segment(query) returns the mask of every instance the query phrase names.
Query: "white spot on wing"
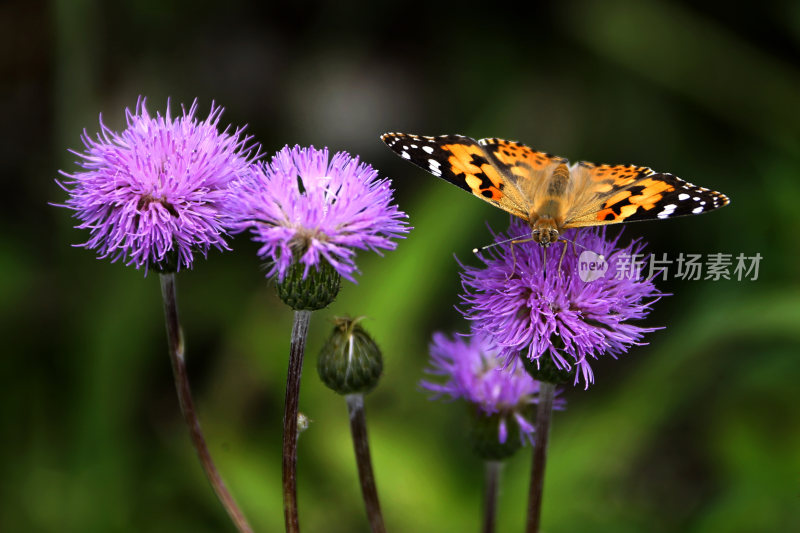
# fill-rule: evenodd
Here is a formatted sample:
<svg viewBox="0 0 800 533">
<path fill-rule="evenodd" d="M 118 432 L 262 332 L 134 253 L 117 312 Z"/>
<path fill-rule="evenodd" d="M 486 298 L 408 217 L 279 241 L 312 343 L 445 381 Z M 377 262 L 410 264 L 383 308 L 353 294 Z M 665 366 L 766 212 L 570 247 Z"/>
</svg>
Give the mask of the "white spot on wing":
<svg viewBox="0 0 800 533">
<path fill-rule="evenodd" d="M 434 148 L 430 146 L 425 146 L 421 149 L 424 151 L 429 154 L 431 154 L 434 152 Z"/>
<path fill-rule="evenodd" d="M 411 159 L 411 158 L 408 152 L 404 151 L 400 154 L 402 158 L 407 159 Z"/>
<path fill-rule="evenodd" d="M 698 214 L 702 212 L 704 208 L 702 207 L 704 206 L 699 206 L 692 210 L 693 215 L 694 214 Z"/>
<path fill-rule="evenodd" d="M 437 176 L 441 176 L 441 173 L 440 162 L 434 159 L 430 159 L 428 160 L 430 172 L 435 175 Z"/>
<path fill-rule="evenodd" d="M 670 216 L 675 210 L 677 206 L 674 204 L 667 204 L 669 205 L 665 205 L 663 209 L 657 216 L 660 219 L 666 218 Z"/>
<path fill-rule="evenodd" d="M 680 193 L 682 194 L 679 194 L 678 198 L 680 201 L 684 201 L 690 198 L 690 195 L 685 193 Z"/>
</svg>

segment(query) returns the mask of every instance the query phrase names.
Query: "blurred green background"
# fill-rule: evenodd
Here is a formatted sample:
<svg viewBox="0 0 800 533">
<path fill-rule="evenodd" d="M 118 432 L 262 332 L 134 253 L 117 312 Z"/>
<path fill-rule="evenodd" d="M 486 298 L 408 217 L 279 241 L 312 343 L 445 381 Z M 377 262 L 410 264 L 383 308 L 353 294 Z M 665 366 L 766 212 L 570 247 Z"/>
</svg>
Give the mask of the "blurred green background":
<svg viewBox="0 0 800 533">
<path fill-rule="evenodd" d="M 624 238 L 644 236 L 655 254 L 719 252 L 763 256 L 758 281 L 669 281 L 658 286 L 674 295 L 659 302 L 645 324 L 667 326 L 619 360 L 598 361 L 594 387 L 567 390 L 568 410 L 555 416 L 542 522 L 545 532 L 800 532 L 800 287 L 797 280 L 800 241 L 800 4 L 795 0 L 737 4 L 623 0 L 528 3 L 524 8 L 498 3 L 261 2 L 56 0 L 49 2 L 5 1 L 0 7 L 0 105 L 4 196 L 0 247 L 0 530 L 6 532 L 212 532 L 233 530 L 203 476 L 180 417 L 168 361 L 157 277 L 102 260 L 73 245 L 86 239 L 66 210 L 48 206 L 66 197 L 54 182 L 59 168 L 72 172 L 81 129 L 96 132 L 99 112 L 113 129 L 123 127 L 123 109 L 145 94 L 151 111 L 198 97 L 203 117 L 213 100 L 226 107 L 224 121 L 247 126 L 269 155 L 286 144 L 312 144 L 357 153 L 394 180 L 399 204 L 416 228 L 394 253 L 359 255 L 360 283 L 346 284 L 334 306 L 313 316 L 300 407 L 314 421 L 299 441 L 299 504 L 304 532 L 366 532 L 343 401 L 319 384 L 315 356 L 338 314 L 368 315 L 365 324 L 384 350 L 386 375 L 366 401 L 377 481 L 390 532 L 478 531 L 483 469 L 464 442 L 465 410 L 460 404 L 432 403 L 418 389 L 432 332 L 467 329 L 454 307 L 460 287 L 455 256 L 473 262 L 470 250 L 491 240 L 485 222 L 504 230 L 508 216 L 407 164 L 382 145 L 377 136 L 386 131 L 510 138 L 576 160 L 647 165 L 730 195 L 733 205 L 713 214 L 628 226 Z M 193 388 L 209 443 L 229 486 L 258 531 L 281 531 L 280 426 L 291 314 L 276 298 L 248 238 L 236 237 L 233 253 L 215 253 L 177 280 Z M 530 456 L 526 449 L 507 463 L 502 484 L 499 532 L 522 530 Z"/>
</svg>

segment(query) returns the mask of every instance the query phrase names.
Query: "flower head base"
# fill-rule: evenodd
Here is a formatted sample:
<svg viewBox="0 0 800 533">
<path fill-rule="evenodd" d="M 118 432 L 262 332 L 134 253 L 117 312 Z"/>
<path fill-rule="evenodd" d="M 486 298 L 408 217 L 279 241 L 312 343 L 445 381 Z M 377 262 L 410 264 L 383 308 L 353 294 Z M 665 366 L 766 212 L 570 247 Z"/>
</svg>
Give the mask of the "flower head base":
<svg viewBox="0 0 800 533">
<path fill-rule="evenodd" d="M 82 138 L 86 151 L 75 153 L 83 170 L 70 174 L 61 172 L 68 180 L 61 185 L 71 195 L 63 206 L 73 210 L 81 222 L 77 227 L 91 230 L 91 238 L 81 246 L 96 250 L 99 258 L 111 257 L 112 262 L 122 259 L 127 265 L 146 268 L 151 267 L 172 271 L 191 267 L 195 251 L 205 256 L 210 248 L 227 249 L 219 208 L 223 202 L 228 181 L 249 173 L 252 160 L 257 157 L 247 145 L 251 138 L 242 135 L 242 130 L 219 132 L 218 127 L 222 108 L 212 104 L 209 116 L 203 121 L 196 120 L 197 100 L 187 111 L 184 107 L 180 116 L 172 118 L 168 102 L 166 115 L 150 116 L 145 105 L 145 99 L 139 99 L 134 113 L 126 109 L 127 128 L 121 133 L 112 132 L 100 119 L 101 131 L 94 139 L 84 130 Z"/>
<path fill-rule="evenodd" d="M 357 271 L 354 261 L 355 249 L 392 250 L 397 246 L 392 239 L 400 237 L 411 229 L 403 220 L 408 217 L 393 204 L 393 193 L 388 179 L 377 179 L 377 172 L 370 166 L 344 152 L 338 152 L 330 159 L 327 149 L 304 148 L 287 146 L 275 155 L 270 163 L 261 165 L 254 174 L 231 184 L 232 195 L 228 209 L 231 228 L 235 231 L 251 230 L 254 240 L 263 244 L 258 252 L 259 256 L 272 262 L 267 277 L 276 275 L 280 281 L 284 278 L 291 264 L 298 262 L 304 265 L 304 278 L 311 267 L 318 268 L 322 260 L 328 262 L 345 278 L 354 281 L 353 274 Z"/>
<path fill-rule="evenodd" d="M 522 440 L 527 439 L 532 441 L 533 425 L 526 419 L 531 405 L 537 402 L 539 384 L 520 366 L 506 366 L 498 356 L 492 344 L 484 335 L 469 337 L 456 336 L 453 340 L 441 333 L 436 333 L 430 346 L 431 367 L 427 372 L 433 375 L 446 376 L 447 382 L 439 383 L 423 380 L 420 386 L 434 393 L 434 398 L 444 397 L 466 400 L 486 417 L 496 416 L 499 420 L 495 430 L 495 441 L 503 445 L 507 442 L 509 433 L 519 433 Z M 564 401 L 557 400 L 555 405 L 559 408 L 564 408 Z M 509 419 L 517 424 L 515 428 L 508 428 Z"/>
<path fill-rule="evenodd" d="M 318 269 L 306 271 L 301 263 L 292 263 L 287 270 L 285 277 L 276 283 L 277 294 L 281 301 L 294 310 L 305 310 L 312 311 L 325 308 L 334 302 L 341 288 L 341 276 L 332 266 L 327 263 L 320 264 Z"/>
<path fill-rule="evenodd" d="M 566 244 L 566 252 L 558 244 L 547 249 L 533 242 L 512 245 L 502 244 L 494 247 L 493 252 L 480 256 L 486 268 L 465 267 L 461 277 L 465 293 L 461 298 L 466 304 L 463 314 L 473 322 L 474 330 L 487 336 L 497 347 L 500 356 L 513 364 L 518 355 L 528 359 L 540 368 L 574 372 L 574 382 L 584 381 L 586 388 L 594 379 L 590 361 L 605 353 L 615 357 L 633 345 L 641 344 L 643 334 L 660 328 L 645 328 L 629 323 L 647 316 L 651 305 L 662 296 L 651 280 L 625 273 L 636 257 L 643 258 L 641 242 L 634 242 L 625 247 L 617 247 L 618 237 L 606 240 L 605 229 L 566 231 L 564 237 L 577 245 Z M 602 275 L 581 273 L 581 251 L 593 251 L 592 257 L 604 262 L 605 270 Z M 523 235 L 528 231 L 527 226 L 514 220 L 509 229 L 509 236 Z M 502 234 L 497 236 L 497 242 L 506 239 Z M 542 361 L 541 357 L 549 357 L 551 361 Z"/>
</svg>

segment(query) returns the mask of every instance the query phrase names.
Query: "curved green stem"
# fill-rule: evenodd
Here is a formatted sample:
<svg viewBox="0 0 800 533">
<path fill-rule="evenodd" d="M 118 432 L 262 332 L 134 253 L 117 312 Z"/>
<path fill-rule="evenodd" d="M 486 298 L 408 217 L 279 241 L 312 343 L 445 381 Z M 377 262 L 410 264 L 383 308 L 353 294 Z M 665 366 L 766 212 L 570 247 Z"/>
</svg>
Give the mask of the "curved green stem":
<svg viewBox="0 0 800 533">
<path fill-rule="evenodd" d="M 178 315 L 174 273 L 160 274 L 160 278 L 171 364 L 180 406 L 185 422 L 189 430 L 192 442 L 205 473 L 212 487 L 237 529 L 241 533 L 252 533 L 252 529 L 247 520 L 228 490 L 213 461 L 205 440 L 196 411 L 191 392 L 185 363 L 183 338 Z"/>
<path fill-rule="evenodd" d="M 372 466 L 367 433 L 363 393 L 347 394 L 346 399 L 348 409 L 352 436 L 359 478 L 368 519 L 372 533 L 386 533 L 380 506 Z"/>
</svg>

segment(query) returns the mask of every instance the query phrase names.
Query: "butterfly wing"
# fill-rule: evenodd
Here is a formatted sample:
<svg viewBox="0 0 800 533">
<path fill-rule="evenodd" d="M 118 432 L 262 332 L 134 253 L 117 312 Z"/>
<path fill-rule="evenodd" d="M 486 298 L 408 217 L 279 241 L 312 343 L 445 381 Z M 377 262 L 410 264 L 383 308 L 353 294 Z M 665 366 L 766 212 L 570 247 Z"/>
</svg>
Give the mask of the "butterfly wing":
<svg viewBox="0 0 800 533">
<path fill-rule="evenodd" d="M 516 216 L 530 222 L 539 199 L 546 199 L 551 192 L 546 188 L 554 169 L 561 164 L 568 164 L 566 159 L 535 150 L 521 143 L 494 138 L 476 140 L 460 135 L 449 135 L 434 137 L 388 132 L 380 138 L 397 154 L 435 175 Z M 691 184 L 671 174 L 655 172 L 647 167 L 628 165 L 598 165 L 580 161 L 570 169 L 570 183 L 561 203 L 565 211 L 561 228 L 603 225 L 632 221 L 661 219 L 710 211 L 728 204 L 729 200 L 724 194 Z"/>
<path fill-rule="evenodd" d="M 529 183 L 541 182 L 545 166 L 539 162 L 534 151 L 523 145 L 498 139 L 483 139 L 479 141 L 460 135 L 447 135 L 434 137 L 397 133 L 387 133 L 380 137 L 397 154 L 429 172 L 518 217 L 528 220 L 531 210 L 531 197 L 525 192 L 530 188 Z"/>
<path fill-rule="evenodd" d="M 654 220 L 701 213 L 713 210 L 728 204 L 729 200 L 724 194 L 691 184 L 671 174 L 654 172 L 651 168 L 628 165 L 597 165 L 580 161 L 571 171 L 574 183 L 569 200 L 570 209 L 565 219 L 564 228 L 611 224 L 632 221 Z"/>
<path fill-rule="evenodd" d="M 495 138 L 485 138 L 478 141 L 493 157 L 498 163 L 504 167 L 522 189 L 529 188 L 529 186 L 522 186 L 526 181 L 539 182 L 548 176 L 556 166 L 562 163 L 567 163 L 566 159 L 536 150 L 519 142 L 511 141 Z"/>
</svg>

